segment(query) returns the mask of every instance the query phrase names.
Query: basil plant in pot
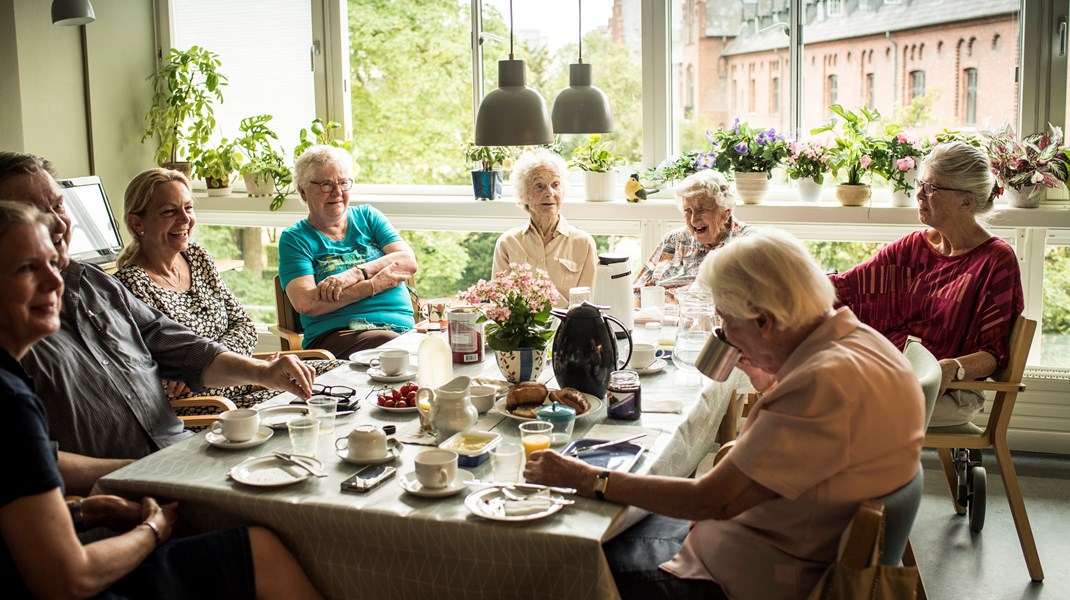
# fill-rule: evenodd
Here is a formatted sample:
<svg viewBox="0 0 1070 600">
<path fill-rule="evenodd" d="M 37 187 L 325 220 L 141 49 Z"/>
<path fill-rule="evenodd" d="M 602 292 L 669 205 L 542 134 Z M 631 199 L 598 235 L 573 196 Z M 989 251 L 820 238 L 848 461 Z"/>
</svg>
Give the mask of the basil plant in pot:
<svg viewBox="0 0 1070 600">
<path fill-rule="evenodd" d="M 871 172 L 873 160 L 872 155 L 876 146 L 875 141 L 868 133 L 871 124 L 880 120 L 881 116 L 877 110 L 859 106 L 855 111 L 847 110 L 837 103 L 829 107 L 832 112 L 844 119 L 838 128 L 835 116 L 827 125 L 811 130 L 811 135 L 817 135 L 827 132 L 833 132 L 830 156 L 827 162 L 833 175 L 845 179 L 837 187 L 836 196 L 843 206 L 864 206 L 871 196 L 871 186 L 863 180 Z"/>
<path fill-rule="evenodd" d="M 217 55 L 196 45 L 183 52 L 173 48 L 169 55 L 148 78 L 153 84 L 153 94 L 150 108 L 145 117 L 146 127 L 141 143 L 154 136 L 158 141 L 155 160 L 161 166 L 190 173 L 190 161 L 195 160 L 206 145 L 216 126 L 214 111 L 215 102 L 223 103 L 221 88 L 227 84 L 227 79 L 219 70 L 221 63 Z"/>
<path fill-rule="evenodd" d="M 291 169 L 285 164 L 284 151 L 281 147 L 275 148 L 279 136 L 266 124 L 274 118 L 266 114 L 244 118 L 241 122 L 239 128 L 243 135 L 236 140 L 248 160 L 240 168 L 246 183 L 248 196 L 272 196 L 270 208 L 273 212 L 281 207 L 293 183 L 293 175 Z"/>
<path fill-rule="evenodd" d="M 608 148 L 609 142 L 603 141 L 601 135 L 596 134 L 589 137 L 587 144 L 577 147 L 573 152 L 568 167 L 580 169 L 584 172 L 585 194 L 586 200 L 590 202 L 613 200 L 616 193 L 616 171 L 618 166 L 624 163 L 624 159 L 612 153 Z"/>
<path fill-rule="evenodd" d="M 221 196 L 230 194 L 230 185 L 233 175 L 237 173 L 244 159 L 238 148 L 237 142 L 223 138 L 217 146 L 206 149 L 199 153 L 193 164 L 194 175 L 205 179 L 209 196 Z"/>
<path fill-rule="evenodd" d="M 474 198 L 483 201 L 496 199 L 502 196 L 503 171 L 501 167 L 508 168 L 513 158 L 513 153 L 510 148 L 502 146 L 478 146 L 474 144 L 474 140 L 470 140 L 461 147 L 465 160 L 471 164 L 473 168 L 471 172 Z"/>
</svg>

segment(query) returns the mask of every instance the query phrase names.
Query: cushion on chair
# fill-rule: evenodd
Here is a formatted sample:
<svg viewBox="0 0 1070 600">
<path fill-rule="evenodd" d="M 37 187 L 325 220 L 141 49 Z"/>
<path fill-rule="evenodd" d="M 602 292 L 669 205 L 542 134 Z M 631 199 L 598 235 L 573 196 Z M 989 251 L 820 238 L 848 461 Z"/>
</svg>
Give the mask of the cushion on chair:
<svg viewBox="0 0 1070 600">
<path fill-rule="evenodd" d="M 938 427 L 930 427 L 927 429 L 927 433 L 934 434 L 965 434 L 978 435 L 983 433 L 983 429 L 972 423 L 964 423 L 966 424 Z"/>
</svg>

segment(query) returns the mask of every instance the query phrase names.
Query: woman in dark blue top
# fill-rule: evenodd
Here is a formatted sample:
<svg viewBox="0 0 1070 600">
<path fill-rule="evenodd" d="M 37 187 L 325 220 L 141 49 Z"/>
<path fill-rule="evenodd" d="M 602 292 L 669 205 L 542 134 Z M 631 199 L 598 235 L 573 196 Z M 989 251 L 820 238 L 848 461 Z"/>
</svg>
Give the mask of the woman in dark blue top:
<svg viewBox="0 0 1070 600">
<path fill-rule="evenodd" d="M 89 496 L 71 508 L 64 503 L 62 478 L 57 470 L 43 405 L 32 389 L 32 382 L 17 362 L 37 341 L 58 330 L 63 286 L 57 267 L 58 256 L 50 236 L 51 219 L 28 204 L 0 201 L 0 296 L 0 398 L 9 421 L 0 438 L 0 456 L 7 457 L 5 484 L 0 492 L 0 587 L 7 597 L 130 597 L 185 598 L 207 594 L 233 598 L 314 597 L 318 595 L 298 564 L 273 533 L 261 528 L 243 528 L 169 541 L 177 517 L 177 502 L 162 506 L 149 496 L 136 503 L 114 496 Z M 76 536 L 76 520 L 87 526 L 101 525 L 122 533 L 84 546 Z"/>
</svg>

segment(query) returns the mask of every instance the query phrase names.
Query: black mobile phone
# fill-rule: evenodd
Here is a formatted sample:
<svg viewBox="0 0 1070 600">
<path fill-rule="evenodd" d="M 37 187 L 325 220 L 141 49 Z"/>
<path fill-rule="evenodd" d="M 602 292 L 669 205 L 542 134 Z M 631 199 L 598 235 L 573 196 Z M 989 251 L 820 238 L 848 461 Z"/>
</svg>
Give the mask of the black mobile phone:
<svg viewBox="0 0 1070 600">
<path fill-rule="evenodd" d="M 343 481 L 340 488 L 344 492 L 364 493 L 376 487 L 388 479 L 395 475 L 397 469 L 393 466 L 385 465 L 370 465 L 363 468 L 352 476 Z"/>
</svg>

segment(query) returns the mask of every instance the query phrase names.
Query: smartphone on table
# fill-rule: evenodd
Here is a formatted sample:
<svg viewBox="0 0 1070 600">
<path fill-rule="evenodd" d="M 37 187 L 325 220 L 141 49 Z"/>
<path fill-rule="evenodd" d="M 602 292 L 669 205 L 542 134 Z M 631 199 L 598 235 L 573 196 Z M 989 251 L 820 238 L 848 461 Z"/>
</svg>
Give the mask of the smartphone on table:
<svg viewBox="0 0 1070 600">
<path fill-rule="evenodd" d="M 363 468 L 352 476 L 343 481 L 341 485 L 341 491 L 345 492 L 360 493 L 364 493 L 373 489 L 395 475 L 396 471 L 396 467 L 388 465 L 370 465 Z"/>
</svg>

